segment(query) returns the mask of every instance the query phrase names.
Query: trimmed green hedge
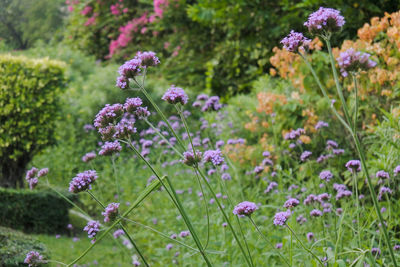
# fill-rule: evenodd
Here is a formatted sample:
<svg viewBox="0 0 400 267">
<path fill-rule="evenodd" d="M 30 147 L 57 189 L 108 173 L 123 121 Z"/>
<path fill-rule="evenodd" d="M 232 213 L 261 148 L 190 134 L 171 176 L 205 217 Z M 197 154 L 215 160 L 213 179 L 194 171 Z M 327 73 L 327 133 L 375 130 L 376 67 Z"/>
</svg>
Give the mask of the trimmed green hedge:
<svg viewBox="0 0 400 267">
<path fill-rule="evenodd" d="M 47 59 L 30 59 L 22 56 L 0 55 L 0 168 L 0 186 L 9 187 L 23 186 L 23 176 L 26 165 L 32 160 L 33 155 L 54 142 L 54 131 L 60 108 L 60 96 L 65 86 L 64 71 L 65 67 L 64 63 Z"/>
<path fill-rule="evenodd" d="M 36 240 L 20 232 L 4 227 L 0 227 L 0 266 L 14 267 L 18 266 L 22 266 L 26 267 L 28 264 L 24 264 L 24 260 L 28 252 L 33 250 L 39 252 L 45 259 L 49 259 L 49 254 L 47 248 L 43 244 Z"/>
<path fill-rule="evenodd" d="M 55 193 L 48 191 L 41 191 L 19 190 L 0 188 L 0 225 L 8 227 L 30 233 L 48 233 L 50 234 L 66 232 L 66 227 L 69 222 L 68 211 L 72 206 L 64 199 Z M 72 195 L 67 196 L 72 200 Z"/>
</svg>

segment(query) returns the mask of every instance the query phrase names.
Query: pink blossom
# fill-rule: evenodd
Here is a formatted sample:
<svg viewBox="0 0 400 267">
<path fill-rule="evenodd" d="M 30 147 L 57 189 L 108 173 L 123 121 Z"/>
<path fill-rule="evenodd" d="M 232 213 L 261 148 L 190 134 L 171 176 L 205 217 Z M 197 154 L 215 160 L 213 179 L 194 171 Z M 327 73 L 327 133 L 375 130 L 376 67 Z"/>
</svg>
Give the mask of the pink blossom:
<svg viewBox="0 0 400 267">
<path fill-rule="evenodd" d="M 153 2 L 154 8 L 154 12 L 158 17 L 162 18 L 163 12 L 164 12 L 164 8 L 168 6 L 168 0 L 154 0 Z"/>
<path fill-rule="evenodd" d="M 85 6 L 81 12 L 81 15 L 85 16 L 92 12 L 93 8 L 90 6 Z"/>
</svg>

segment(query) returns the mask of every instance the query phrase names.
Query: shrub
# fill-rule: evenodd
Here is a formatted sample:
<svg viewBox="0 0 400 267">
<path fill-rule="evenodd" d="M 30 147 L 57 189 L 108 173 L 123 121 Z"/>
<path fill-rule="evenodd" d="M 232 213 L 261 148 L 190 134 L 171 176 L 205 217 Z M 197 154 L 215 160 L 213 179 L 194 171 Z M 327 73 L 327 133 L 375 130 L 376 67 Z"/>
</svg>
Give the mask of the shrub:
<svg viewBox="0 0 400 267">
<path fill-rule="evenodd" d="M 24 262 L 27 253 L 32 250 L 39 252 L 44 258 L 48 258 L 48 253 L 47 249 L 43 244 L 36 240 L 20 232 L 4 227 L 0 227 L 0 266 L 14 267 L 17 266 L 28 266 Z"/>
<path fill-rule="evenodd" d="M 0 132 L 0 153 L 1 185 L 15 187 L 17 184 L 22 187 L 22 177 L 26 165 L 31 159 L 33 155 L 54 142 L 54 125 L 56 121 L 59 108 L 59 97 L 63 90 L 64 86 L 64 65 L 63 63 L 46 59 L 35 60 L 24 57 L 17 57 L 9 55 L 2 55 L 0 58 L 0 71 L 2 74 L 0 78 L 0 121 L 2 125 Z"/>
<path fill-rule="evenodd" d="M 25 232 L 42 233 L 56 233 L 65 232 L 69 220 L 68 217 L 68 211 L 71 205 L 66 200 L 52 192 L 46 191 L 37 191 L 8 189 L 0 188 L 0 224 L 7 227 L 11 227 Z"/>
</svg>

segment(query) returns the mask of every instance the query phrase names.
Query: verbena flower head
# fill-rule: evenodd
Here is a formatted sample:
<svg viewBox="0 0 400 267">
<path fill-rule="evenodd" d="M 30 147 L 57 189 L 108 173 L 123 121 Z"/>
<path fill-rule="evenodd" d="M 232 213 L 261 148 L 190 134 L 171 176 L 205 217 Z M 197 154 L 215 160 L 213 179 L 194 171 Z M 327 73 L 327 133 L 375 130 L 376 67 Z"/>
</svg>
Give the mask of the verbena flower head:
<svg viewBox="0 0 400 267">
<path fill-rule="evenodd" d="M 289 199 L 285 202 L 283 206 L 288 209 L 295 207 L 298 205 L 299 205 L 299 200 L 298 200 L 294 198 L 291 198 Z"/>
<path fill-rule="evenodd" d="M 116 126 L 115 124 L 113 138 L 120 139 L 128 138 L 128 137 L 137 132 L 137 129 L 133 126 L 135 126 L 135 122 L 134 120 L 122 119 Z"/>
<path fill-rule="evenodd" d="M 123 105 L 118 103 L 111 105 L 107 104 L 104 108 L 99 111 L 95 118 L 94 122 L 94 126 L 99 129 L 100 128 L 106 127 L 115 122 L 118 117 L 122 116 L 124 112 Z"/>
<path fill-rule="evenodd" d="M 182 238 L 186 237 L 190 235 L 190 232 L 188 231 L 184 231 L 180 232 L 179 236 Z"/>
<path fill-rule="evenodd" d="M 245 201 L 240 203 L 234 207 L 233 214 L 234 214 L 240 217 L 249 216 L 256 210 L 258 209 L 257 205 L 255 203 L 247 201 Z"/>
<path fill-rule="evenodd" d="M 91 184 L 98 178 L 97 174 L 95 170 L 88 170 L 81 173 L 78 173 L 76 177 L 73 178 L 69 185 L 69 192 L 76 193 L 78 193 L 86 190 L 91 189 Z"/>
<path fill-rule="evenodd" d="M 389 179 L 390 177 L 389 173 L 386 172 L 382 170 L 378 171 L 376 174 L 376 178 Z"/>
<path fill-rule="evenodd" d="M 356 172 L 360 172 L 361 170 L 361 162 L 358 160 L 352 160 L 348 161 L 345 165 L 345 166 L 351 173 Z"/>
<path fill-rule="evenodd" d="M 340 11 L 330 8 L 320 7 L 317 11 L 313 12 L 308 18 L 308 20 L 304 24 L 308 29 L 310 33 L 315 34 L 324 34 L 328 32 L 339 32 L 345 23 L 344 17 L 340 15 Z"/>
<path fill-rule="evenodd" d="M 118 210 L 120 203 L 111 203 L 107 205 L 104 212 L 102 212 L 102 214 L 105 218 L 104 217 L 104 222 L 109 222 L 114 220 L 118 214 Z"/>
<path fill-rule="evenodd" d="M 315 217 L 319 217 L 323 215 L 322 211 L 318 210 L 319 209 L 315 209 L 310 212 L 310 216 Z"/>
<path fill-rule="evenodd" d="M 317 129 L 317 130 L 322 128 L 325 127 L 329 127 L 329 124 L 326 122 L 322 121 L 318 121 L 316 125 L 315 124 L 315 129 Z"/>
<path fill-rule="evenodd" d="M 31 169 L 27 171 L 26 176 L 26 180 L 27 180 L 31 179 L 35 177 L 39 170 L 35 167 L 32 167 Z"/>
<path fill-rule="evenodd" d="M 137 52 L 136 58 L 138 58 L 141 62 L 141 67 L 145 68 L 158 65 L 160 62 L 160 61 L 156 55 L 155 52 L 150 51 L 144 52 L 139 52 L 141 51 Z"/>
<path fill-rule="evenodd" d="M 48 174 L 49 170 L 48 168 L 42 168 L 44 169 L 40 169 L 37 176 L 40 177 L 46 176 Z"/>
<path fill-rule="evenodd" d="M 183 163 L 189 166 L 194 166 L 200 162 L 202 158 L 202 154 L 200 151 L 196 151 L 195 153 L 192 151 L 187 151 L 183 153 L 184 158 Z"/>
<path fill-rule="evenodd" d="M 135 116 L 139 119 L 146 119 L 149 115 L 150 117 L 150 112 L 149 112 L 147 107 L 138 107 L 135 112 Z"/>
<path fill-rule="evenodd" d="M 291 214 L 290 210 L 283 212 L 279 212 L 275 214 L 273 223 L 275 224 L 273 225 L 281 226 L 285 225 L 286 221 L 287 221 Z"/>
<path fill-rule="evenodd" d="M 31 251 L 29 252 L 28 252 L 24 261 L 25 264 L 28 264 L 29 267 L 33 267 L 38 266 L 43 263 L 43 256 L 40 255 L 39 252 L 35 251 Z"/>
<path fill-rule="evenodd" d="M 113 237 L 116 238 L 117 238 L 122 235 L 124 235 L 124 231 L 121 229 L 116 230 L 113 234 Z"/>
<path fill-rule="evenodd" d="M 204 152 L 204 156 L 203 158 L 205 162 L 210 162 L 214 165 L 216 166 L 221 165 L 224 161 L 224 157 L 223 159 L 222 153 L 221 151 L 217 149 L 218 150 L 208 150 Z"/>
<path fill-rule="evenodd" d="M 394 171 L 393 171 L 395 176 L 399 174 L 400 172 L 400 165 L 399 165 L 395 167 Z"/>
<path fill-rule="evenodd" d="M 352 48 L 349 49 L 340 53 L 339 57 L 337 59 L 340 70 L 341 73 L 343 77 L 347 77 L 349 72 L 356 72 L 359 70 L 367 70 L 376 66 L 378 64 L 370 59 L 369 60 L 370 54 L 357 51 L 356 51 Z"/>
<path fill-rule="evenodd" d="M 124 64 L 119 67 L 118 72 L 120 75 L 120 77 L 124 77 L 126 79 L 133 78 L 138 75 L 141 71 L 141 60 L 138 58 L 136 57 L 124 63 Z"/>
<path fill-rule="evenodd" d="M 308 151 L 305 151 L 301 154 L 300 159 L 300 160 L 304 162 L 305 161 L 312 155 L 312 152 Z"/>
<path fill-rule="evenodd" d="M 327 182 L 329 182 L 333 177 L 333 175 L 329 170 L 326 170 L 322 171 L 319 175 L 320 179 L 325 180 Z"/>
<path fill-rule="evenodd" d="M 303 34 L 295 31 L 291 30 L 290 34 L 280 41 L 283 45 L 283 48 L 290 52 L 296 52 L 300 49 L 303 49 L 308 47 L 311 41 L 310 39 L 305 38 Z"/>
<path fill-rule="evenodd" d="M 96 153 L 94 152 L 90 152 L 86 153 L 82 158 L 82 161 L 86 163 L 90 161 L 96 157 Z"/>
<path fill-rule="evenodd" d="M 314 238 L 314 234 L 312 232 L 308 232 L 306 236 L 307 236 L 307 240 L 311 242 Z"/>
<path fill-rule="evenodd" d="M 173 84 L 166 92 L 161 99 L 164 100 L 171 104 L 175 104 L 180 103 L 183 105 L 184 105 L 187 103 L 188 99 L 188 97 L 184 90 L 182 88 L 176 87 Z"/>
<path fill-rule="evenodd" d="M 97 221 L 91 220 L 93 221 L 89 221 L 86 226 L 85 226 L 83 230 L 87 232 L 89 238 L 94 238 L 96 235 L 100 230 L 100 223 Z"/>
<path fill-rule="evenodd" d="M 100 155 L 104 156 L 111 155 L 116 152 L 118 152 L 122 150 L 120 143 L 116 140 L 112 142 L 105 142 L 105 144 L 104 144 L 99 152 L 99 156 Z"/>
<path fill-rule="evenodd" d="M 295 140 L 301 136 L 301 135 L 306 133 L 304 129 L 302 128 L 298 128 L 298 129 L 290 131 L 289 133 L 285 134 L 284 139 L 287 140 Z"/>
<path fill-rule="evenodd" d="M 204 112 L 207 111 L 217 111 L 222 108 L 222 104 L 220 104 L 219 100 L 220 100 L 218 96 L 210 96 L 206 101 L 201 110 Z"/>
<path fill-rule="evenodd" d="M 142 99 L 138 97 L 134 97 L 136 98 L 128 98 L 126 99 L 124 104 L 123 107 L 124 108 L 126 112 L 133 114 L 135 114 L 134 113 L 138 107 L 140 107 L 143 103 Z"/>
</svg>

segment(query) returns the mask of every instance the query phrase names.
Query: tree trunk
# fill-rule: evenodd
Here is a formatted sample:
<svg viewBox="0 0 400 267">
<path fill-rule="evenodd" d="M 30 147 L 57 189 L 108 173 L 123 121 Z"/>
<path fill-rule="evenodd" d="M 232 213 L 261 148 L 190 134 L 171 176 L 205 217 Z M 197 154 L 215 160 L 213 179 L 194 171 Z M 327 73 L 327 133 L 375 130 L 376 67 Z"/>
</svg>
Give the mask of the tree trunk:
<svg viewBox="0 0 400 267">
<path fill-rule="evenodd" d="M 28 164 L 29 160 L 27 160 L 24 156 L 16 161 L 14 161 L 10 160 L 2 164 L 1 169 L 0 186 L 3 187 L 20 188 L 24 187 L 23 178 L 23 176 L 25 172 L 26 165 Z"/>
</svg>

